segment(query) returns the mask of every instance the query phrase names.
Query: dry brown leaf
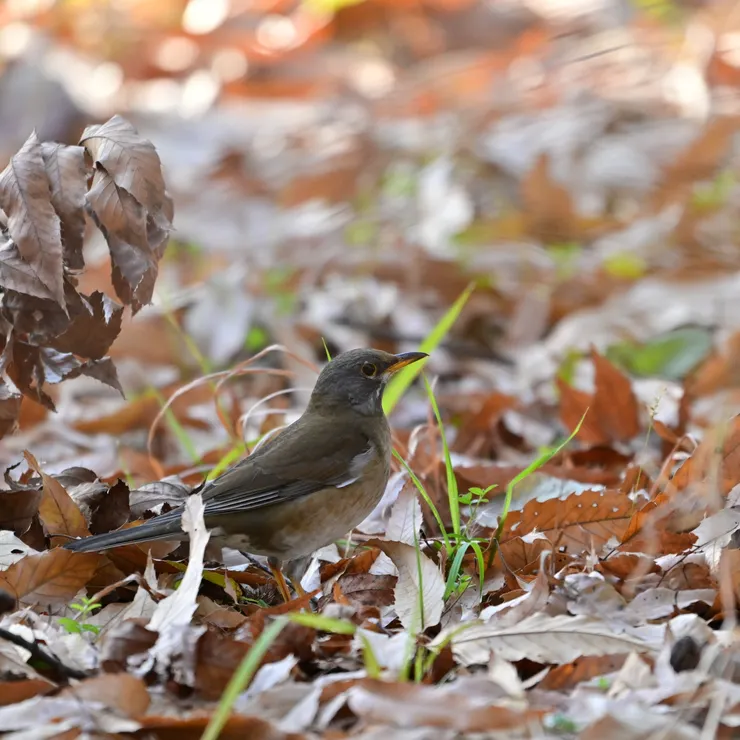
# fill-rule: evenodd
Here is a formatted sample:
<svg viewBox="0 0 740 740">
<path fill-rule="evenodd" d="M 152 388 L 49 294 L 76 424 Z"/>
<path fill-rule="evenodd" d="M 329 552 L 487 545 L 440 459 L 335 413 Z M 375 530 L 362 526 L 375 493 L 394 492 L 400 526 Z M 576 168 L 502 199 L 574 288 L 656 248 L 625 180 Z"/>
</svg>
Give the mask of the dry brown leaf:
<svg viewBox="0 0 740 740">
<path fill-rule="evenodd" d="M 545 535 L 533 539 L 518 537 L 513 537 L 501 543 L 494 562 L 500 568 L 502 560 L 506 571 L 519 576 L 526 576 L 539 571 L 542 553 L 546 551 L 551 553 L 550 557 L 555 560 L 553 570 L 557 572 L 563 569 L 573 558 L 573 554 L 553 552 L 553 544 Z"/>
<path fill-rule="evenodd" d="M 101 556 L 96 553 L 76 553 L 60 548 L 56 548 L 36 555 L 28 555 L 12 565 L 6 570 L 0 573 L 0 588 L 12 595 L 16 600 L 29 605 L 37 604 L 48 605 L 68 602 L 86 585 L 97 569 Z"/>
<path fill-rule="evenodd" d="M 61 306 L 65 306 L 63 280 L 63 253 L 60 221 L 52 205 L 50 186 L 42 155 L 42 149 L 36 134 L 32 133 L 21 148 L 0 175 L 0 207 L 8 217 L 7 228 L 9 237 L 0 253 L 0 276 L 4 287 L 40 298 L 51 299 Z M 31 270 L 21 271 L 13 269 L 15 249 L 18 256 Z"/>
<path fill-rule="evenodd" d="M 31 525 L 33 518 L 37 514 L 42 495 L 42 490 L 20 490 L 0 491 L 0 529 L 13 531 L 17 535 L 22 534 L 28 530 Z"/>
<path fill-rule="evenodd" d="M 593 409 L 600 428 L 610 441 L 627 441 L 638 435 L 640 430 L 638 407 L 629 379 L 608 360 L 593 349 L 591 355 L 595 370 L 595 391 L 593 403 Z"/>
<path fill-rule="evenodd" d="M 96 222 L 106 238 L 111 254 L 113 284 L 118 296 L 136 312 L 151 300 L 160 260 L 167 242 L 173 214 L 172 201 L 166 193 L 159 159 L 152 144 L 138 134 L 132 125 L 120 116 L 114 116 L 106 124 L 90 126 L 84 131 L 80 142 L 89 152 L 95 163 L 95 173 L 87 198 Z"/>
<path fill-rule="evenodd" d="M 56 688 L 53 683 L 42 678 L 26 678 L 17 680 L 4 680 L 0 679 L 0 706 L 7 706 L 12 704 L 19 703 L 38 695 L 49 693 Z"/>
<path fill-rule="evenodd" d="M 160 208 L 165 189 L 159 158 L 153 145 L 138 134 L 135 128 L 121 116 L 115 115 L 104 124 L 88 126 L 83 133 L 80 142 L 89 153 L 96 165 L 103 168 L 113 179 L 118 187 L 124 189 L 146 208 L 153 211 Z"/>
<path fill-rule="evenodd" d="M 662 180 L 663 185 L 655 191 L 653 198 L 655 208 L 660 209 L 672 203 L 683 202 L 690 194 L 692 184 L 698 180 L 714 177 L 721 162 L 728 152 L 732 139 L 737 134 L 739 123 L 735 116 L 717 116 L 706 125 L 684 151 L 674 158 L 664 172 Z"/>
<path fill-rule="evenodd" d="M 554 667 L 542 681 L 538 684 L 538 688 L 545 690 L 560 691 L 571 689 L 580 683 L 587 681 L 600 676 L 618 671 L 626 660 L 627 655 L 606 655 L 604 656 L 590 656 L 579 658 L 569 664 Z"/>
<path fill-rule="evenodd" d="M 227 630 L 233 630 L 243 625 L 249 618 L 232 608 L 228 608 L 217 603 L 206 596 L 201 595 L 197 597 L 197 603 L 198 607 L 195 615 L 203 621 L 220 629 Z"/>
<path fill-rule="evenodd" d="M 71 322 L 66 330 L 52 341 L 52 347 L 61 352 L 72 353 L 84 357 L 99 360 L 105 356 L 121 330 L 123 307 L 113 301 L 102 293 L 96 291 L 89 298 L 79 295 L 79 304 L 76 311 L 70 310 Z"/>
<path fill-rule="evenodd" d="M 51 202 L 60 220 L 64 251 L 64 261 L 70 270 L 80 270 L 84 268 L 84 259 L 82 250 L 85 227 L 84 207 L 87 188 L 87 170 L 84 157 L 84 148 L 77 146 L 68 146 L 56 143 L 43 142 L 40 147 L 50 186 Z"/>
<path fill-rule="evenodd" d="M 740 416 L 735 416 L 723 427 L 710 430 L 694 452 L 683 464 L 671 480 L 666 492 L 683 491 L 690 487 L 700 489 L 709 502 L 718 494 L 725 496 L 740 480 Z"/>
<path fill-rule="evenodd" d="M 378 576 L 367 573 L 359 573 L 355 574 L 344 574 L 335 582 L 333 590 L 334 600 L 338 603 L 349 606 L 359 610 L 365 607 L 373 607 L 380 608 L 392 605 L 394 601 L 394 590 L 397 580 L 397 576 Z"/>
<path fill-rule="evenodd" d="M 150 714 L 139 719 L 140 724 L 154 736 L 160 740 L 200 740 L 212 717 L 212 711 L 201 710 L 186 716 L 178 705 L 177 714 L 160 715 Z M 304 740 L 305 736 L 294 733 L 285 733 L 280 731 L 267 721 L 254 716 L 245 716 L 237 714 L 231 714 L 219 735 L 220 740 L 291 740 Z"/>
<path fill-rule="evenodd" d="M 137 718 L 145 714 L 150 704 L 150 698 L 146 685 L 141 679 L 126 673 L 109 673 L 84 680 L 63 690 L 60 695 L 73 697 L 83 701 L 98 702 L 107 708 L 115 710 L 125 716 L 133 718 Z"/>
<path fill-rule="evenodd" d="M 572 433 L 581 421 L 581 426 L 575 438 L 589 444 L 599 445 L 608 443 L 609 439 L 602 429 L 594 409 L 594 398 L 589 394 L 574 388 L 558 377 L 556 383 L 560 396 L 560 418 L 567 430 Z"/>
<path fill-rule="evenodd" d="M 545 535 L 556 548 L 573 552 L 594 548 L 598 549 L 611 537 L 620 538 L 627 528 L 634 506 L 633 502 L 624 494 L 619 491 L 607 489 L 602 491 L 588 491 L 542 502 L 535 500 L 528 502 L 521 511 L 510 512 L 506 521 L 506 529 L 501 539 L 502 545 L 513 537 L 519 537 L 535 530 Z"/>
<path fill-rule="evenodd" d="M 523 179 L 521 189 L 523 208 L 527 230 L 533 236 L 538 237 L 547 242 L 567 240 L 578 236 L 575 232 L 575 226 L 578 219 L 574 211 L 572 199 L 566 187 L 555 181 L 550 173 L 550 156 L 546 153 L 542 153 L 538 157 L 534 167 Z"/>
<path fill-rule="evenodd" d="M 44 473 L 35 458 L 29 451 L 25 451 L 24 455 L 29 465 L 42 479 L 42 497 L 39 506 L 39 516 L 48 534 L 52 537 L 59 535 L 66 535 L 73 538 L 85 537 L 90 535 L 86 520 L 76 503 L 72 499 L 62 485 L 54 478 Z M 65 538 L 60 544 L 69 541 Z"/>
</svg>

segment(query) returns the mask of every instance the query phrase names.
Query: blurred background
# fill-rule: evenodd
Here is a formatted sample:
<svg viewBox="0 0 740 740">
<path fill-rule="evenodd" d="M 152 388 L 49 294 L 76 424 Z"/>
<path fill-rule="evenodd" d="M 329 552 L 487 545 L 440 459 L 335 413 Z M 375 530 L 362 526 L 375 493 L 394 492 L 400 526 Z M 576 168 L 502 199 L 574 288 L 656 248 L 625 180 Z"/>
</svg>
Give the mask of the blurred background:
<svg viewBox="0 0 740 740">
<path fill-rule="evenodd" d="M 24 400 L 19 433 L 3 439 L 0 464 L 13 464 L 29 446 L 52 473 L 73 464 L 143 482 L 173 472 L 195 473 L 244 450 L 242 443 L 296 417 L 326 353 L 366 345 L 398 351 L 416 348 L 470 283 L 476 288 L 429 364 L 460 461 L 522 462 L 565 431 L 556 378 L 587 392 L 593 383 L 587 356 L 593 346 L 635 378 L 634 391 L 666 429 L 703 426 L 740 407 L 740 282 L 738 153 L 740 61 L 740 2 L 676 0 L 5 0 L 0 9 L 0 169 L 36 128 L 40 139 L 76 144 L 85 126 L 121 114 L 156 146 L 175 207 L 174 234 L 160 267 L 153 305 L 126 319 L 112 351 L 127 400 L 88 377 L 71 380 L 51 389 L 58 414 Z M 113 297 L 107 246 L 99 233 L 90 228 L 80 290 L 103 290 Z M 271 351 L 246 367 L 260 372 L 199 383 L 160 413 L 176 389 L 246 360 L 275 343 L 291 352 Z M 418 388 L 397 407 L 397 426 L 406 429 L 427 420 L 428 402 Z"/>
</svg>

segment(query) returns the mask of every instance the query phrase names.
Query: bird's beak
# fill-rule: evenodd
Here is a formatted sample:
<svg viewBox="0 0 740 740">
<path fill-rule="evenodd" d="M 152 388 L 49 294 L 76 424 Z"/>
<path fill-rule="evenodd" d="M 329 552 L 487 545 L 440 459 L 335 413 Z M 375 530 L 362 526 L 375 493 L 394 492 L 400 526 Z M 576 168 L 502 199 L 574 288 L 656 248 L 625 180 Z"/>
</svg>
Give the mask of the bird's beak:
<svg viewBox="0 0 740 740">
<path fill-rule="evenodd" d="M 390 376 L 394 374 L 403 368 L 413 363 L 428 357 L 428 354 L 423 352 L 406 352 L 395 355 L 395 360 L 386 370 L 384 374 Z"/>
</svg>

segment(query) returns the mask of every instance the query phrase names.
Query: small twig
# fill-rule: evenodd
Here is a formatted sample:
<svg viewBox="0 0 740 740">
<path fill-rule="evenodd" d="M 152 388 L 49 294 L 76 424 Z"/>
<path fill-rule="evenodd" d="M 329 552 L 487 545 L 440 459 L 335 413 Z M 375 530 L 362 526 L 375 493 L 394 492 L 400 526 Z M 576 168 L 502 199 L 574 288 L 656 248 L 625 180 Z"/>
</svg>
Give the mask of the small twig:
<svg viewBox="0 0 740 740">
<path fill-rule="evenodd" d="M 86 672 L 67 666 L 53 655 L 45 650 L 36 641 L 28 641 L 24 638 L 6 629 L 0 628 L 0 638 L 4 639 L 13 644 L 27 650 L 31 653 L 31 658 L 44 662 L 52 669 L 55 679 L 61 682 L 67 682 L 69 678 L 80 679 L 84 679 L 90 675 Z"/>
</svg>

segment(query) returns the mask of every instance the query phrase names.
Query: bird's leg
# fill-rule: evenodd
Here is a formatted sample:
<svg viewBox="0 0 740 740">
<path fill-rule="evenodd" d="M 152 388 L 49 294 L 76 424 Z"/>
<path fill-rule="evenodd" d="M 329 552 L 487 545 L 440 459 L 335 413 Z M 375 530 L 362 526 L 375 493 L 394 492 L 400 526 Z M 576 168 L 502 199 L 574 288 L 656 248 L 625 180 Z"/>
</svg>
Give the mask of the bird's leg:
<svg viewBox="0 0 740 740">
<path fill-rule="evenodd" d="M 268 557 L 268 564 L 271 572 L 276 582 L 279 591 L 286 603 L 291 601 L 290 590 L 281 569 L 281 562 L 276 558 Z"/>
</svg>

